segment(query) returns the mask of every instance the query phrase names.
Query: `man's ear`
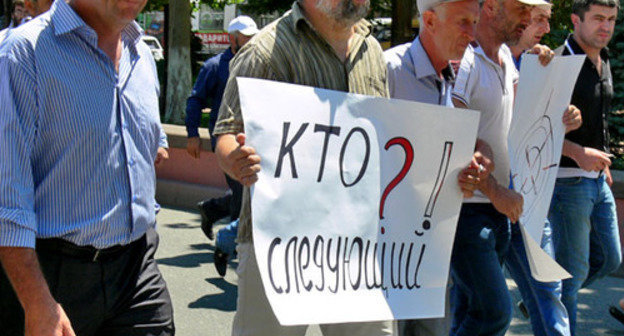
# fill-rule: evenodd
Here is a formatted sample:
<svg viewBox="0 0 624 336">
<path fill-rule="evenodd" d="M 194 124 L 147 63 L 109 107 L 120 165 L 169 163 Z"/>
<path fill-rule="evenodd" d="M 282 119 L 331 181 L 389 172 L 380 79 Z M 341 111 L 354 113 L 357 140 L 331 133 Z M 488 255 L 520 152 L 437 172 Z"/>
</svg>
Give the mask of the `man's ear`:
<svg viewBox="0 0 624 336">
<path fill-rule="evenodd" d="M 575 28 L 579 25 L 582 20 L 581 19 L 579 15 L 572 13 L 571 16 L 571 21 Z"/>
<path fill-rule="evenodd" d="M 422 25 L 427 27 L 428 31 L 433 32 L 434 32 L 435 23 L 437 18 L 437 14 L 432 10 L 426 10 L 422 15 L 422 21 L 424 22 L 421 22 Z"/>
<path fill-rule="evenodd" d="M 485 0 L 483 4 L 482 11 L 482 13 L 487 13 L 488 16 L 493 17 L 497 11 L 500 4 L 498 0 Z"/>
</svg>

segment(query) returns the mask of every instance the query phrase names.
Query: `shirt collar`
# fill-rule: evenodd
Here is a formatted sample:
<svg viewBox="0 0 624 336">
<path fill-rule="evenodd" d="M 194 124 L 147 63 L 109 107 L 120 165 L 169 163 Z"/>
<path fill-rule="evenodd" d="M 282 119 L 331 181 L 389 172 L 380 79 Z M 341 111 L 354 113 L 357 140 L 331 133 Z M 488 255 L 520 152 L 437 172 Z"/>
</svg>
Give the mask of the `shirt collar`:
<svg viewBox="0 0 624 336">
<path fill-rule="evenodd" d="M 570 34 L 567 39 L 567 43 L 575 54 L 580 55 L 585 55 L 586 53 L 573 37 L 573 34 Z M 607 46 L 600 51 L 600 56 L 606 61 L 609 57 L 609 50 Z"/>
<path fill-rule="evenodd" d="M 234 56 L 233 52 L 232 52 L 230 47 L 229 47 L 224 51 L 223 55 L 227 60 L 232 59 Z"/>
<path fill-rule="evenodd" d="M 50 10 L 53 27 L 56 35 L 63 35 L 70 32 L 79 30 L 85 33 L 86 38 L 95 45 L 97 45 L 97 33 L 89 26 L 82 19 L 65 0 L 55 0 Z M 138 43 L 143 33 L 143 31 L 137 23 L 133 21 L 122 30 L 122 39 L 126 42 L 132 44 Z"/>
<path fill-rule="evenodd" d="M 140 40 L 140 39 L 143 34 L 143 30 L 136 21 L 133 21 L 130 23 L 123 29 L 122 34 L 122 39 L 126 42 L 132 44 L 137 44 Z"/>
<path fill-rule="evenodd" d="M 437 78 L 438 77 L 434 68 L 430 60 L 428 55 L 423 47 L 419 37 L 417 37 L 411 45 L 409 49 L 409 53 L 413 63 L 416 76 L 418 79 L 431 76 Z"/>
<path fill-rule="evenodd" d="M 501 68 L 502 66 L 498 64 L 488 56 L 480 45 L 477 41 L 475 41 L 471 43 L 471 44 L 473 48 L 473 51 L 476 56 L 480 57 L 486 61 L 487 62 L 496 67 Z M 505 45 L 507 44 L 502 44 L 499 49 L 498 53 L 499 57 L 503 48 L 509 48 Z"/>
<path fill-rule="evenodd" d="M 314 29 L 312 25 L 309 21 L 305 16 L 300 6 L 299 1 L 295 1 L 292 6 L 290 14 L 292 18 L 293 30 L 298 33 L 300 28 L 300 22 L 304 23 L 310 28 Z M 372 25 L 366 20 L 362 19 L 355 24 L 355 33 L 363 36 L 364 37 L 368 37 L 372 32 Z"/>
<path fill-rule="evenodd" d="M 55 0 L 50 10 L 51 19 L 53 26 L 54 31 L 57 36 L 65 34 L 78 29 L 82 27 L 88 27 L 84 21 L 80 17 L 64 0 Z"/>
</svg>

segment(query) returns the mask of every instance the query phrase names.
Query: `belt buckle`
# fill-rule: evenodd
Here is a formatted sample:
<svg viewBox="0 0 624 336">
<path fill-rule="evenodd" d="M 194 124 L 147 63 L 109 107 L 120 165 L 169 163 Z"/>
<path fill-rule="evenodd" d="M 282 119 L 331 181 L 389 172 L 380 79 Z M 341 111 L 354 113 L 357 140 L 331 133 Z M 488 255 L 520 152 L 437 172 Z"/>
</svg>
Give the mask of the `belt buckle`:
<svg viewBox="0 0 624 336">
<path fill-rule="evenodd" d="M 93 257 L 92 262 L 97 262 L 101 251 L 100 249 L 97 249 Z"/>
</svg>

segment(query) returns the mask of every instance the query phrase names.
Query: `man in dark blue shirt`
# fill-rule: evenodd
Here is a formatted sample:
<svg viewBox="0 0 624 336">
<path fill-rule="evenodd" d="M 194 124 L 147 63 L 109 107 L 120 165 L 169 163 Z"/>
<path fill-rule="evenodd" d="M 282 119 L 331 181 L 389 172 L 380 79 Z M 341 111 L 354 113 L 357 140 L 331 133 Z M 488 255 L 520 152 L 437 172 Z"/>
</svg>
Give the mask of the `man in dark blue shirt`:
<svg viewBox="0 0 624 336">
<path fill-rule="evenodd" d="M 226 83 L 229 75 L 229 63 L 239 49 L 253 37 L 258 31 L 255 23 L 249 16 L 239 16 L 230 22 L 228 29 L 230 44 L 230 48 L 206 61 L 202 67 L 192 92 L 187 101 L 186 117 L 185 121 L 188 135 L 187 152 L 197 160 L 200 156 L 201 141 L 198 132 L 202 111 L 210 103 L 211 108 L 208 127 L 211 138 L 211 148 L 215 148 L 216 140 L 212 135 Z M 214 234 L 212 230 L 213 223 L 219 219 L 229 215 L 233 221 L 239 217 L 242 189 L 239 183 L 231 179 L 226 174 L 226 180 L 232 192 L 224 197 L 205 200 L 197 204 L 202 218 L 202 230 L 210 240 L 214 239 Z"/>
</svg>

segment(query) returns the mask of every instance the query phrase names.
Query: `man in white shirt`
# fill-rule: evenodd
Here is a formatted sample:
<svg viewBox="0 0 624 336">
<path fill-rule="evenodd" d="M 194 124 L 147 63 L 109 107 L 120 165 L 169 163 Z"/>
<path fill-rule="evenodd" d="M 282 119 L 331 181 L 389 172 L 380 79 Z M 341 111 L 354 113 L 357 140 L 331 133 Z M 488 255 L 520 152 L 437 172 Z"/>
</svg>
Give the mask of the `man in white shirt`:
<svg viewBox="0 0 624 336">
<path fill-rule="evenodd" d="M 459 336 L 504 335 L 510 323 L 512 314 L 508 291 L 501 267 L 501 261 L 509 245 L 510 233 L 509 221 L 516 223 L 522 211 L 523 201 L 522 196 L 508 188 L 510 171 L 507 144 L 507 139 L 513 109 L 514 89 L 518 77 L 509 48 L 504 43 L 515 44 L 531 21 L 531 10 L 534 5 L 547 4 L 544 0 L 485 0 L 477 28 L 476 38 L 479 44 L 468 47 L 461 62 L 453 93 L 453 101 L 457 107 L 465 107 L 481 111 L 478 138 L 491 145 L 495 169 L 481 185 L 473 197 L 466 198 L 461 211 L 451 259 L 451 273 L 454 284 L 452 294 L 453 324 L 450 334 Z"/>
</svg>

